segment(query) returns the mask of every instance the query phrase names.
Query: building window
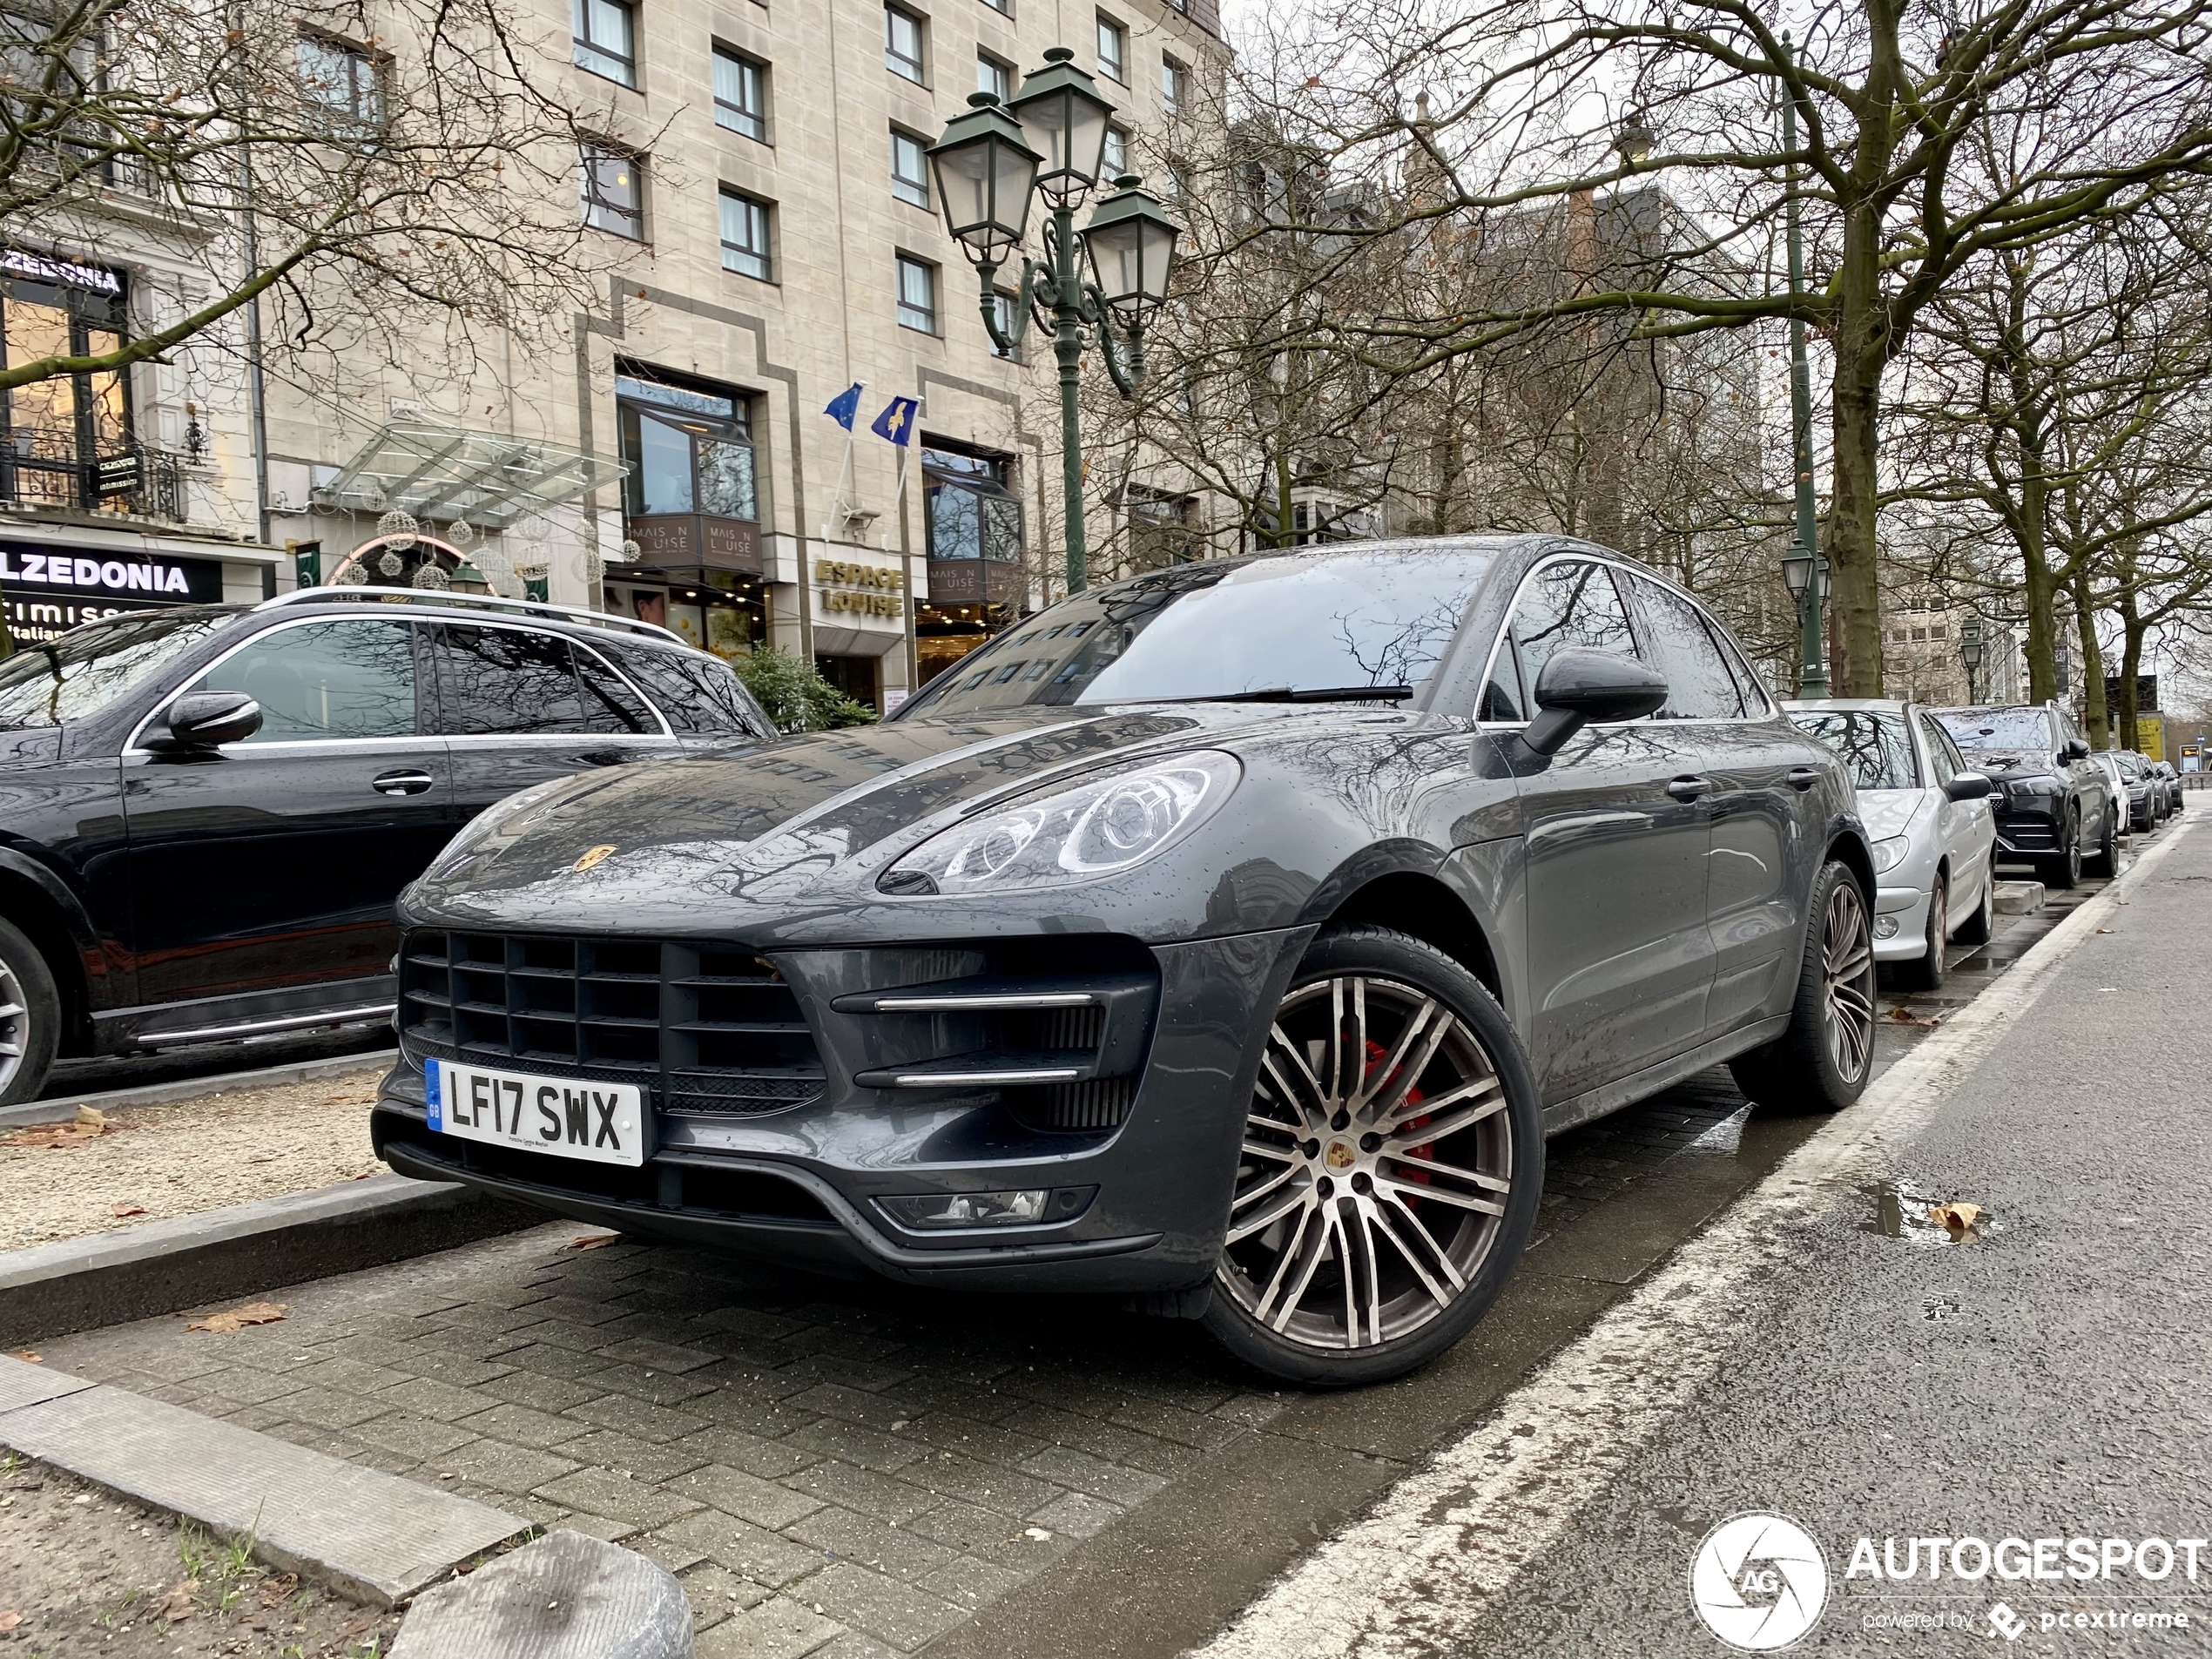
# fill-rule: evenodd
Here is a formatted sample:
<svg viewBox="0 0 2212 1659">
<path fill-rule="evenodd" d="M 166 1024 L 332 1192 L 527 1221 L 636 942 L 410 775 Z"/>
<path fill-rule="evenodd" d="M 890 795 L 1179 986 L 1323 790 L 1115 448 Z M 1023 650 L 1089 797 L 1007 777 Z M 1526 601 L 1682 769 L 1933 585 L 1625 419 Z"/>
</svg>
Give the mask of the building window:
<svg viewBox="0 0 2212 1659">
<path fill-rule="evenodd" d="M 921 455 L 926 502 L 925 520 L 927 556 L 932 560 L 987 560 L 1018 564 L 1022 554 L 1022 517 L 1020 500 L 1011 493 L 1011 459 L 924 447 Z"/>
<path fill-rule="evenodd" d="M 381 65 L 365 49 L 322 37 L 302 34 L 296 46 L 297 70 L 312 118 L 333 130 L 354 132 L 381 129 L 385 117 Z"/>
<path fill-rule="evenodd" d="M 637 85 L 634 44 L 634 11 L 628 0 L 573 0 L 574 63 L 578 66 L 630 88 Z"/>
<path fill-rule="evenodd" d="M 620 455 L 631 469 L 623 482 L 623 502 L 631 535 L 645 545 L 652 563 L 698 566 L 731 532 L 720 528 L 725 523 L 757 524 L 759 514 L 747 400 L 725 388 L 661 379 L 654 371 L 618 366 L 615 382 Z M 709 523 L 684 523 L 692 514 Z"/>
<path fill-rule="evenodd" d="M 57 376 L 21 385 L 0 396 L 0 502 L 17 508 L 155 512 L 138 493 L 154 483 L 133 436 L 127 375 L 112 372 Z M 4 339 L 5 361 L 21 363 L 47 357 L 93 356 L 113 352 L 125 343 L 127 306 L 122 278 L 106 270 L 11 250 L 12 278 L 0 280 L 0 339 Z M 17 637 L 51 637 L 37 631 Z M 182 517 L 181 512 L 161 510 L 162 516 Z"/>
<path fill-rule="evenodd" d="M 977 91 L 993 94 L 1003 104 L 1013 97 L 1014 72 L 1012 66 L 987 54 L 979 52 L 977 63 Z"/>
<path fill-rule="evenodd" d="M 1188 72 L 1184 66 L 1170 58 L 1163 58 L 1162 87 L 1163 108 L 1166 114 L 1173 118 L 1185 112 L 1188 95 Z"/>
<path fill-rule="evenodd" d="M 1013 0 L 982 0 L 983 3 L 1000 14 L 1009 17 L 1013 16 Z"/>
<path fill-rule="evenodd" d="M 933 334 L 937 334 L 936 266 L 900 253 L 896 259 L 898 293 L 898 322 L 907 327 Z"/>
<path fill-rule="evenodd" d="M 718 44 L 713 49 L 713 84 L 715 119 L 719 125 L 765 144 L 768 142 L 767 105 L 767 64 Z"/>
<path fill-rule="evenodd" d="M 931 200 L 925 141 L 914 135 L 894 127 L 890 133 L 892 188 L 894 198 L 927 210 L 931 205 Z"/>
<path fill-rule="evenodd" d="M 1102 153 L 1102 172 L 1109 181 L 1130 171 L 1130 136 L 1126 129 L 1109 125 L 1107 131 Z"/>
<path fill-rule="evenodd" d="M 924 37 L 925 23 L 920 16 L 894 4 L 885 6 L 885 48 L 887 66 L 894 72 L 920 85 L 925 79 Z"/>
<path fill-rule="evenodd" d="M 583 199 L 585 222 L 594 227 L 635 240 L 644 241 L 644 158 L 604 143 L 587 143 L 583 149 Z"/>
<path fill-rule="evenodd" d="M 772 280 L 771 243 L 771 208 L 766 203 L 725 187 L 719 199 L 722 262 L 725 269 L 765 282 Z"/>
<path fill-rule="evenodd" d="M 1102 14 L 1096 19 L 1098 66 L 1101 71 L 1118 82 L 1126 83 L 1127 32 L 1124 27 Z"/>
</svg>

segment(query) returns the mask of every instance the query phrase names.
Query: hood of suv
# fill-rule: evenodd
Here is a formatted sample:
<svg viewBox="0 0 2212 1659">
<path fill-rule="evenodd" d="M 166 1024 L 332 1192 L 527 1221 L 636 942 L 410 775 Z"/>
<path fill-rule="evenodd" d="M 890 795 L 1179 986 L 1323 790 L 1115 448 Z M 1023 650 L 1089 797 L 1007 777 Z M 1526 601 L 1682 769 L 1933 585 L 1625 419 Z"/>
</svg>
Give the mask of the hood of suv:
<svg viewBox="0 0 2212 1659">
<path fill-rule="evenodd" d="M 401 900 L 405 915 L 462 926 L 681 930 L 728 920 L 732 904 L 809 907 L 874 899 L 873 879 L 926 822 L 934 828 L 968 802 L 1126 761 L 1267 732 L 1374 718 L 1373 711 L 1178 704 L 1089 711 L 1022 709 L 986 718 L 904 721 L 788 738 L 730 756 L 639 764 L 560 779 L 499 804 L 469 826 Z"/>
<path fill-rule="evenodd" d="M 2055 774 L 2059 768 L 2054 756 L 2047 752 L 1967 748 L 1961 751 L 1971 766 L 1986 772 L 1996 779 Z"/>
</svg>

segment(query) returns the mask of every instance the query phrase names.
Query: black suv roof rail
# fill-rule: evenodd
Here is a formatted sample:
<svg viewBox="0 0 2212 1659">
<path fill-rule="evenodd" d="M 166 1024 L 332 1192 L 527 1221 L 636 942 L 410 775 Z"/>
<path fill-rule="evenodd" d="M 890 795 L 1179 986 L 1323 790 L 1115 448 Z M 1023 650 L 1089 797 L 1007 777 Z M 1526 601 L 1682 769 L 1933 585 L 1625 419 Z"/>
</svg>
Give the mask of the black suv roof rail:
<svg viewBox="0 0 2212 1659">
<path fill-rule="evenodd" d="M 363 584 L 299 589 L 263 601 L 253 608 L 258 611 L 298 604 L 373 600 L 383 604 L 401 603 L 517 613 L 636 632 L 692 651 L 698 649 L 674 631 L 651 623 L 547 602 L 409 588 L 395 588 Z"/>
</svg>

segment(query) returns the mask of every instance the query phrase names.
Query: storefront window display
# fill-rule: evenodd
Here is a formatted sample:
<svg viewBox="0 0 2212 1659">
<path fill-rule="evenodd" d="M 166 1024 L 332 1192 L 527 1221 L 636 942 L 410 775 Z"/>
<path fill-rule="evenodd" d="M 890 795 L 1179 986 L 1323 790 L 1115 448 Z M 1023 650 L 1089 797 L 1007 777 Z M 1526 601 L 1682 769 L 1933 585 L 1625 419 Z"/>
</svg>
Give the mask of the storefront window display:
<svg viewBox="0 0 2212 1659">
<path fill-rule="evenodd" d="M 751 655 L 757 645 L 769 637 L 771 610 L 767 589 L 759 580 L 739 573 L 711 569 L 663 570 L 633 566 L 609 566 L 604 584 L 604 606 L 608 611 L 668 628 L 692 644 L 733 663 Z"/>
<path fill-rule="evenodd" d="M 0 397 L 0 502 L 28 508 L 107 510 L 123 508 L 138 482 L 125 378 L 111 372 L 57 376 L 15 388 Z M 5 364 L 17 365 L 49 357 L 79 357 L 113 351 L 123 342 L 125 305 L 121 278 L 103 269 L 7 249 L 0 256 L 0 346 Z"/>
</svg>

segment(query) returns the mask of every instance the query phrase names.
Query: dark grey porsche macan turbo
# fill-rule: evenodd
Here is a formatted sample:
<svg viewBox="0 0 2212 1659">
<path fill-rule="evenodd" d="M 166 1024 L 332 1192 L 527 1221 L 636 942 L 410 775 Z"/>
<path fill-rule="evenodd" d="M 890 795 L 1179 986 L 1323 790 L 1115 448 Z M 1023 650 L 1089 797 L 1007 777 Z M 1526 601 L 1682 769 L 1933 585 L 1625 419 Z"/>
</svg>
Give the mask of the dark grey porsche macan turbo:
<svg viewBox="0 0 2212 1659">
<path fill-rule="evenodd" d="M 604 770 L 529 790 L 479 817 L 401 900 L 401 1063 L 374 1113 L 376 1146 L 398 1170 L 472 1184 L 635 1233 L 960 1288 L 1108 1292 L 1202 1319 L 1237 1354 L 1278 1377 L 1318 1385 L 1373 1381 L 1434 1356 L 1480 1317 L 1523 1250 L 1541 1194 L 1544 1137 L 1727 1060 L 1753 1099 L 1781 1107 L 1839 1107 L 1864 1087 L 1873 1040 L 1869 858 L 1838 759 L 1786 720 L 1725 633 L 1682 591 L 1627 559 L 1557 537 L 1487 537 L 1344 546 L 1177 567 L 1075 597 L 1008 631 L 876 727 L 793 738 L 728 757 Z"/>
</svg>

